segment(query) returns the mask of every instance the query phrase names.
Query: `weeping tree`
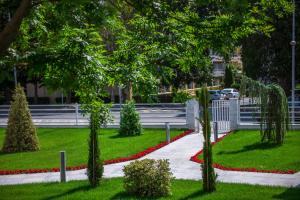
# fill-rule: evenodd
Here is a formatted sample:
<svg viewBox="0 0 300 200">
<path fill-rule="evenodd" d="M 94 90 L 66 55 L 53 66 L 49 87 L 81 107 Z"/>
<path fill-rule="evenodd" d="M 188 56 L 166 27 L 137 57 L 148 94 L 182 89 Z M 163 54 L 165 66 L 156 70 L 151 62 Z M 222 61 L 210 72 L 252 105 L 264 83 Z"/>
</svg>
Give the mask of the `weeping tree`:
<svg viewBox="0 0 300 200">
<path fill-rule="evenodd" d="M 256 100 L 256 101 L 260 106 L 260 123 L 261 141 L 273 142 L 277 144 L 282 144 L 284 140 L 284 136 L 289 128 L 289 119 L 288 104 L 287 100 L 286 95 L 282 87 L 276 84 L 268 84 L 266 85 L 245 76 L 243 76 L 241 83 L 241 94 L 246 95 Z"/>
<path fill-rule="evenodd" d="M 216 175 L 214 171 L 214 169 L 212 165 L 213 164 L 212 153 L 212 147 L 210 139 L 211 135 L 211 131 L 208 106 L 209 108 L 209 94 L 206 86 L 202 88 L 198 94 L 199 101 L 202 106 L 203 110 L 203 112 L 202 119 L 199 120 L 202 126 L 203 134 L 204 138 L 203 151 L 203 156 L 204 162 L 202 165 L 203 190 L 207 192 L 212 192 L 216 190 Z"/>
</svg>

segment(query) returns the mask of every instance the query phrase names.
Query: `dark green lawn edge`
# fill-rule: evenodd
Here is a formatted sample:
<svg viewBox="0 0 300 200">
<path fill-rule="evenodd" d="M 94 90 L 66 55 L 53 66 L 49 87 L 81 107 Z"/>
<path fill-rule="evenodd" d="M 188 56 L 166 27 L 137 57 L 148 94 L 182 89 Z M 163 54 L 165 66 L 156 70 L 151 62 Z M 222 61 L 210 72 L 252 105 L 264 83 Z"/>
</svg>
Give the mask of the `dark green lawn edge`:
<svg viewBox="0 0 300 200">
<path fill-rule="evenodd" d="M 264 170 L 253 168 L 241 168 L 231 167 L 227 167 L 218 163 L 213 163 L 213 167 L 219 169 L 226 171 L 238 171 L 249 172 L 266 173 L 285 174 L 294 174 L 298 172 L 294 170 Z M 202 164 L 204 161 L 203 159 L 199 159 L 199 154 L 200 156 L 203 152 L 203 148 L 202 150 L 198 151 L 195 155 L 190 158 L 191 161 Z M 223 140 L 226 136 L 230 135 L 233 131 L 231 131 L 222 136 L 223 137 L 218 138 L 216 142 L 212 142 L 212 145 L 214 145 Z"/>
<path fill-rule="evenodd" d="M 113 159 L 109 160 L 105 160 L 104 163 L 106 165 L 123 162 L 138 159 L 161 148 L 169 144 L 167 143 L 169 142 L 163 142 L 156 145 L 157 146 L 150 147 L 143 151 L 138 153 L 131 156 Z M 49 169 L 34 169 L 14 170 L 0 170 L 0 175 L 4 175 L 23 174 L 37 173 L 54 172 L 58 172 L 61 170 L 58 168 L 53 168 Z M 172 138 L 170 142 L 171 143 L 193 132 L 195 130 L 190 129 L 183 132 L 175 137 Z M 73 170 L 78 170 L 87 168 L 87 164 L 82 164 L 82 165 L 66 167 L 68 171 Z"/>
</svg>

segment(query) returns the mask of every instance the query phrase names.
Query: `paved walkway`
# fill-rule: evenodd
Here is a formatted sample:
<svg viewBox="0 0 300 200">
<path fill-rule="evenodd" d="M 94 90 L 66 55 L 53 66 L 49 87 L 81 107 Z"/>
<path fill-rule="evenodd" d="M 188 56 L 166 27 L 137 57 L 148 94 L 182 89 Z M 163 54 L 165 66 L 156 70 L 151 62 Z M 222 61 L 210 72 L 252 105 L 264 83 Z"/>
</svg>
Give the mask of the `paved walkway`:
<svg viewBox="0 0 300 200">
<path fill-rule="evenodd" d="M 189 160 L 191 156 L 192 156 L 202 148 L 203 139 L 200 134 L 191 134 L 166 146 L 140 159 L 148 158 L 157 159 L 169 159 L 171 169 L 174 176 L 178 179 L 188 179 L 197 180 L 201 179 L 201 170 L 199 164 Z M 300 187 L 300 172 L 291 175 L 287 174 L 253 173 L 255 172 L 243 172 L 225 171 L 217 169 L 215 170 L 218 175 L 218 181 L 230 183 L 241 183 L 265 185 L 269 185 L 289 187 Z M 47 173 L 28 174 L 12 175 L 6 175 L 0 176 L 0 185 L 21 184 L 27 183 L 50 182 L 59 181 L 59 173 L 55 172 L 51 172 Z M 126 162 L 108 165 L 104 166 L 104 177 L 108 178 L 113 177 L 119 177 L 123 176 L 122 170 L 124 166 L 130 163 L 130 161 Z M 67 180 L 83 180 L 87 179 L 86 170 L 67 171 Z"/>
</svg>

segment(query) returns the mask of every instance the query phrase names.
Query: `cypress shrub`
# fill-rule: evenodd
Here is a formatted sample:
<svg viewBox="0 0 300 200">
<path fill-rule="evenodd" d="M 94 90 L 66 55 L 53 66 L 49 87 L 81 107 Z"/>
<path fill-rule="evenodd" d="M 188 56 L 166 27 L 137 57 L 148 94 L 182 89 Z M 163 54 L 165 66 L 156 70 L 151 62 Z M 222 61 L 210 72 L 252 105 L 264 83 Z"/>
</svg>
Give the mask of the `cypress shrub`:
<svg viewBox="0 0 300 200">
<path fill-rule="evenodd" d="M 7 129 L 6 129 L 4 142 L 2 152 L 18 152 L 31 151 L 35 151 L 39 150 L 39 143 L 38 138 L 36 133 L 36 129 L 32 121 L 31 115 L 23 88 L 18 84 L 14 91 L 13 98 L 10 109 L 9 114 Z"/>
<path fill-rule="evenodd" d="M 120 127 L 119 131 L 119 135 L 124 136 L 134 136 L 141 135 L 142 131 L 142 126 L 141 126 L 139 113 L 136 111 L 134 102 L 133 101 L 129 101 L 122 109 L 121 112 Z"/>
<path fill-rule="evenodd" d="M 214 171 L 214 169 L 212 165 L 213 164 L 212 151 L 212 147 L 210 139 L 211 137 L 211 131 L 208 106 L 209 108 L 209 94 L 206 86 L 200 90 L 199 95 L 199 100 L 201 104 L 203 109 L 203 113 L 202 118 L 200 121 L 202 127 L 204 139 L 203 150 L 203 156 L 204 162 L 202 165 L 203 191 L 207 192 L 212 192 L 216 190 L 216 175 Z"/>
<path fill-rule="evenodd" d="M 92 112 L 90 116 L 90 126 L 89 147 L 88 166 L 87 170 L 88 174 L 88 178 L 91 186 L 94 187 L 98 186 L 102 177 L 104 169 L 103 168 L 103 164 L 101 160 L 100 159 L 100 150 L 98 146 L 98 135 L 97 135 L 99 128 L 99 121 L 100 117 L 98 112 Z"/>
<path fill-rule="evenodd" d="M 232 69 L 233 68 L 229 65 L 227 65 L 225 69 L 224 85 L 225 88 L 232 87 L 232 85 L 234 82 L 234 77 Z"/>
</svg>

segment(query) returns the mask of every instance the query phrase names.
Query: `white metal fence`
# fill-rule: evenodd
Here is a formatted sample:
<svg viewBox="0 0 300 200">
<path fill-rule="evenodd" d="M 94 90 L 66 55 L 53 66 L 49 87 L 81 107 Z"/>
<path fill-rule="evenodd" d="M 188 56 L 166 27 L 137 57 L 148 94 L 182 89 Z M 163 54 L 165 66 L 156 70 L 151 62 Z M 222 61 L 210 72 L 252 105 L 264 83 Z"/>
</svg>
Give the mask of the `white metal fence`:
<svg viewBox="0 0 300 200">
<path fill-rule="evenodd" d="M 260 122 L 260 118 L 261 112 L 260 108 L 258 104 L 249 104 L 247 105 L 240 105 L 240 110 L 239 123 L 242 124 L 259 124 Z M 295 103 L 294 112 L 294 124 L 300 124 L 300 101 L 296 101 Z M 289 103 L 289 111 L 290 120 L 292 120 L 292 106 L 290 102 Z"/>
<path fill-rule="evenodd" d="M 66 104 L 62 105 L 29 105 L 30 110 L 34 124 L 40 127 L 52 127 L 56 126 L 61 127 L 88 126 L 89 122 L 89 116 L 84 114 L 80 108 L 80 104 Z M 170 103 L 168 104 L 136 104 L 136 108 L 139 113 L 141 118 L 141 122 L 144 127 L 163 127 L 166 122 L 170 122 L 171 127 L 185 128 L 187 123 L 186 118 L 186 108 L 184 104 L 178 104 Z M 115 127 L 119 126 L 120 116 L 120 104 L 114 104 L 111 109 L 111 111 L 113 118 L 113 123 L 109 124 L 109 127 Z M 10 105 L 0 105 L 0 126 L 5 127 L 7 124 L 9 109 Z"/>
</svg>

